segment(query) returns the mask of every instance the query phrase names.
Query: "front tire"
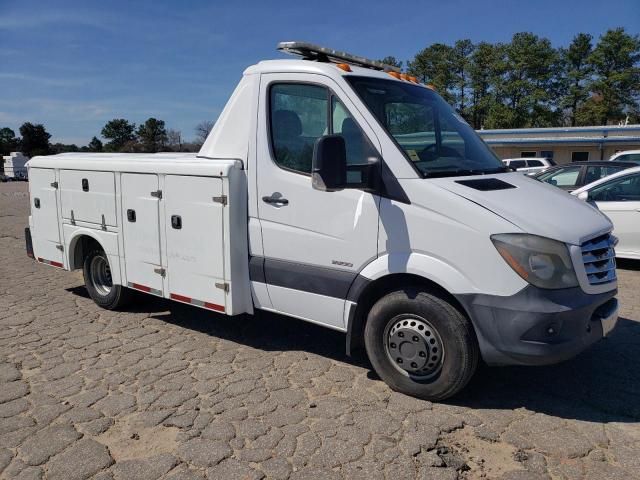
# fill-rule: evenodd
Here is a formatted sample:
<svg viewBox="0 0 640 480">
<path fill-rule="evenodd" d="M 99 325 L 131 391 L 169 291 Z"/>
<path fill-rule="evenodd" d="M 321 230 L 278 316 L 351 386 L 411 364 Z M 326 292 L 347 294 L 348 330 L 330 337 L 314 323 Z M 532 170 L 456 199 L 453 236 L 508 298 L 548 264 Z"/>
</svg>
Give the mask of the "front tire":
<svg viewBox="0 0 640 480">
<path fill-rule="evenodd" d="M 112 280 L 110 267 L 107 255 L 101 249 L 95 248 L 86 255 L 84 260 L 83 271 L 85 285 L 90 296 L 96 304 L 103 308 L 110 310 L 114 310 L 122 307 L 126 305 L 130 299 L 131 291 L 120 285 L 114 285 Z"/>
<path fill-rule="evenodd" d="M 470 321 L 453 305 L 434 292 L 424 289 L 412 287 L 392 292 L 378 300 L 370 310 L 364 332 L 366 352 L 376 372 L 393 390 L 427 400 L 439 401 L 451 397 L 464 388 L 475 372 L 480 357 L 476 336 Z"/>
</svg>

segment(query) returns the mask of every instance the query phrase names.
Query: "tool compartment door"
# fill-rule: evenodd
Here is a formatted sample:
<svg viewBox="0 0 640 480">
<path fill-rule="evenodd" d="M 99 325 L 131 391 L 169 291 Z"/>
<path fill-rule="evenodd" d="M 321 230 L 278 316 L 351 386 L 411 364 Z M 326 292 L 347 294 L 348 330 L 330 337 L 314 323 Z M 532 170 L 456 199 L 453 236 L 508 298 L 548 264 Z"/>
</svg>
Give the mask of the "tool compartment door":
<svg viewBox="0 0 640 480">
<path fill-rule="evenodd" d="M 135 289 L 162 296 L 163 292 L 163 279 L 161 272 L 159 202 L 158 196 L 152 196 L 152 192 L 158 191 L 158 176 L 154 174 L 139 174 L 123 173 L 121 177 L 122 199 L 122 216 L 127 286 Z"/>
<path fill-rule="evenodd" d="M 225 208 L 222 203 L 214 201 L 214 197 L 223 196 L 223 183 L 221 178 L 166 175 L 163 196 L 165 217 L 164 227 L 166 232 L 167 280 L 170 298 L 224 313 L 226 309 L 226 293 L 223 287 L 225 281 L 223 216 Z"/>
<path fill-rule="evenodd" d="M 60 186 L 62 206 L 62 214 L 64 219 L 72 219 L 72 213 L 75 221 L 101 224 L 104 219 L 105 226 L 116 226 L 115 176 L 113 172 L 91 171 L 60 170 Z"/>
<path fill-rule="evenodd" d="M 32 168 L 30 172 L 30 179 L 29 184 L 31 200 L 31 211 L 33 231 L 31 232 L 34 255 L 39 261 L 48 260 L 58 267 L 63 267 L 63 252 L 59 249 L 60 241 L 56 187 L 51 185 L 56 181 L 55 173 L 53 169 Z"/>
</svg>

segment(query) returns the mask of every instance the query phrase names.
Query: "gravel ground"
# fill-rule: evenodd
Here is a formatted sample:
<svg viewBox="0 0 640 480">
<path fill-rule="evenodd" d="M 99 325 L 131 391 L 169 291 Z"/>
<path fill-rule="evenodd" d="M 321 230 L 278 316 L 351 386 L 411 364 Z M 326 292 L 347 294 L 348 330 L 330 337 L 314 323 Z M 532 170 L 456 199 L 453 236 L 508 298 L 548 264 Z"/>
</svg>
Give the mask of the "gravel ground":
<svg viewBox="0 0 640 480">
<path fill-rule="evenodd" d="M 228 318 L 184 305 L 140 296 L 129 312 L 101 311 L 87 296 L 80 272 L 66 272 L 32 262 L 24 253 L 23 231 L 28 215 L 27 185 L 23 183 L 0 183 L 0 470 L 2 478 L 39 479 L 261 479 L 494 479 L 640 479 L 640 263 L 623 262 L 619 271 L 622 317 L 614 334 L 570 362 L 543 368 L 482 368 L 462 395 L 447 403 L 434 404 L 394 393 L 373 373 L 365 357 L 346 358 L 342 334 L 274 314 L 253 318 Z"/>
</svg>

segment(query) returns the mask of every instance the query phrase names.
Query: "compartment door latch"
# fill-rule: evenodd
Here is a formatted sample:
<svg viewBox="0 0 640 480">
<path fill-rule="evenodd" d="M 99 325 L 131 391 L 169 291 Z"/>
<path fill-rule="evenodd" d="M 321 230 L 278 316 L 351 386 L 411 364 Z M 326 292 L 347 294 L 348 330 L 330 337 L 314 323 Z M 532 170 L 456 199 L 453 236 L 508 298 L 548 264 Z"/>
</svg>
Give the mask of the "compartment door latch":
<svg viewBox="0 0 640 480">
<path fill-rule="evenodd" d="M 162 199 L 162 190 L 151 191 L 150 194 L 151 196 L 160 199 Z"/>
<path fill-rule="evenodd" d="M 226 195 L 222 195 L 220 196 L 216 196 L 212 197 L 213 202 L 223 204 L 221 205 L 226 206 L 228 203 L 228 199 Z"/>
</svg>

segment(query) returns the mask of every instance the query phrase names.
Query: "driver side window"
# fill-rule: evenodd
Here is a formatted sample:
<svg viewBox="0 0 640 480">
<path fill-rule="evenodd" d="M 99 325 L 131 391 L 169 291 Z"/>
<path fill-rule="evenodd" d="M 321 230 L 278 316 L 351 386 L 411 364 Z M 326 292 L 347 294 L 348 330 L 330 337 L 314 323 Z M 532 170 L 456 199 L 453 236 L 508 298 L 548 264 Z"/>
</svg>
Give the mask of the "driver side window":
<svg viewBox="0 0 640 480">
<path fill-rule="evenodd" d="M 589 193 L 589 199 L 595 201 L 640 201 L 640 174 L 634 174 L 617 179 L 595 188 Z"/>
<path fill-rule="evenodd" d="M 310 174 L 311 170 L 314 145 L 319 137 L 330 134 L 339 134 L 345 139 L 347 166 L 362 165 L 367 163 L 369 157 L 378 155 L 366 136 L 341 101 L 328 89 L 319 85 L 297 83 L 293 84 L 277 83 L 270 87 L 270 124 L 272 149 L 275 163 L 285 169 L 304 174 Z M 347 170 L 347 179 L 348 183 L 362 183 L 361 170 Z"/>
</svg>

